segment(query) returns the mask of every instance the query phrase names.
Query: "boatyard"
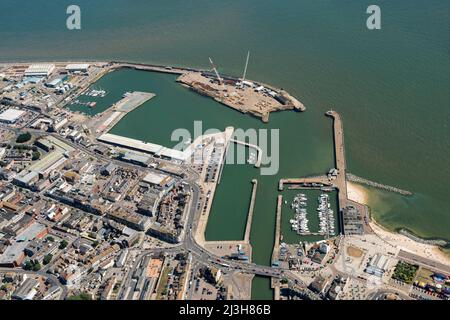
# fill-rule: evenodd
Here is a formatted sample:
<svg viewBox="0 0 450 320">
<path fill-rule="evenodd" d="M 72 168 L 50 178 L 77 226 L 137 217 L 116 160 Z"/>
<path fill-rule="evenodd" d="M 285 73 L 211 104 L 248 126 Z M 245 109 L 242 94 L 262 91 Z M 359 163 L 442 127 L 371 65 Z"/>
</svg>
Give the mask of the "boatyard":
<svg viewBox="0 0 450 320">
<path fill-rule="evenodd" d="M 294 109 L 300 111 L 304 111 L 305 107 L 296 99 L 281 90 L 273 89 L 258 83 L 231 77 L 222 78 L 215 69 L 217 74 L 192 72 L 182 74 L 177 81 L 187 86 L 196 92 L 203 95 L 208 96 L 221 103 L 243 113 L 249 113 L 257 117 L 261 118 L 263 122 L 269 122 L 269 116 L 271 112 Z"/>
</svg>

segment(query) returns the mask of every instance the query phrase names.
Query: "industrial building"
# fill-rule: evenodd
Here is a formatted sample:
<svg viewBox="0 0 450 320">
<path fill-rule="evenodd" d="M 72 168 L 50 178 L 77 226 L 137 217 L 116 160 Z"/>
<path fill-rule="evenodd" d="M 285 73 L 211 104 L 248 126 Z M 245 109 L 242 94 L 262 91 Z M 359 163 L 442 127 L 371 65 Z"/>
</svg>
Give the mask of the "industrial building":
<svg viewBox="0 0 450 320">
<path fill-rule="evenodd" d="M 379 254 L 375 254 L 371 259 L 366 269 L 365 270 L 366 273 L 377 276 L 378 277 L 382 277 L 383 275 L 389 267 L 389 258 L 386 256 Z"/>
<path fill-rule="evenodd" d="M 31 188 L 41 177 L 46 177 L 54 170 L 61 166 L 67 161 L 67 154 L 75 149 L 61 141 L 51 136 L 46 136 L 36 141 L 36 145 L 47 151 L 51 151 L 41 159 L 30 165 L 16 176 L 13 181 L 15 184 L 24 187 Z"/>
<path fill-rule="evenodd" d="M 63 80 L 62 78 L 56 78 L 50 81 L 45 84 L 46 86 L 51 88 L 55 88 L 64 81 Z"/>
<path fill-rule="evenodd" d="M 20 110 L 11 108 L 6 110 L 0 114 L 0 122 L 11 124 L 13 124 L 25 114 L 27 112 Z"/>
<path fill-rule="evenodd" d="M 25 254 L 24 250 L 28 245 L 28 241 L 32 239 L 41 239 L 47 235 L 48 231 L 47 227 L 45 225 L 38 223 L 32 223 L 31 225 L 27 226 L 27 228 L 16 236 L 16 240 L 10 245 L 0 257 L 0 267 L 17 267 L 21 265 L 25 258 Z"/>
<path fill-rule="evenodd" d="M 24 75 L 28 77 L 36 76 L 39 77 L 46 77 L 50 75 L 53 71 L 55 69 L 55 65 L 53 64 L 32 64 L 25 70 Z"/>
<path fill-rule="evenodd" d="M 181 151 L 164 147 L 160 145 L 148 142 L 141 141 L 108 133 L 98 136 L 98 140 L 102 142 L 134 150 L 141 151 L 165 158 L 176 160 L 183 161 L 187 160 L 191 155 L 193 151 L 194 151 L 192 147 L 188 147 L 185 151 Z"/>
<path fill-rule="evenodd" d="M 19 288 L 13 293 L 12 298 L 12 299 L 17 300 L 33 300 L 33 299 L 37 293 L 37 288 L 39 285 L 39 281 L 35 279 L 31 278 L 27 278 Z"/>
<path fill-rule="evenodd" d="M 29 171 L 25 170 L 18 174 L 13 180 L 13 184 L 14 183 L 19 186 L 27 188 L 31 188 L 39 179 L 39 173 L 35 171 Z"/>
<path fill-rule="evenodd" d="M 90 66 L 91 65 L 87 64 L 83 63 L 84 64 L 68 64 L 65 69 L 69 72 L 87 72 Z"/>
<path fill-rule="evenodd" d="M 173 178 L 167 175 L 161 174 L 154 172 L 149 172 L 143 179 L 142 181 L 149 184 L 153 186 L 166 187 L 173 185 L 175 181 Z"/>
<path fill-rule="evenodd" d="M 150 164 L 151 160 L 150 156 L 145 155 L 143 154 L 139 154 L 131 152 L 126 152 L 120 159 L 123 161 L 146 167 Z"/>
</svg>

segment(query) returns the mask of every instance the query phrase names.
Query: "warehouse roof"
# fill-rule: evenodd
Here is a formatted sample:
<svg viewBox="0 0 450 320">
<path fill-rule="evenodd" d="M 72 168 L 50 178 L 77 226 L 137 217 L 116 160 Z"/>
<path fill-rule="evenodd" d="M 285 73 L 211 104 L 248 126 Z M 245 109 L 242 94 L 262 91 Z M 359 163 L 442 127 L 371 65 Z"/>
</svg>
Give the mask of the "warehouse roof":
<svg viewBox="0 0 450 320">
<path fill-rule="evenodd" d="M 15 109 L 7 109 L 7 110 L 0 114 L 0 121 L 6 121 L 13 122 L 20 118 L 20 117 L 26 112 L 21 110 Z"/>
</svg>

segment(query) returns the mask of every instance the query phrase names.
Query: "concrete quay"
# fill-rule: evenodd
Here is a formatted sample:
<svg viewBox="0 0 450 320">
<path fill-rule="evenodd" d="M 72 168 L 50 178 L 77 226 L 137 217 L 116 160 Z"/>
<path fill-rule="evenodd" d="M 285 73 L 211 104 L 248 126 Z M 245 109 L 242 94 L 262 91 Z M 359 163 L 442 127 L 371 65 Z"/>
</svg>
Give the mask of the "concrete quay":
<svg viewBox="0 0 450 320">
<path fill-rule="evenodd" d="M 274 246 L 272 256 L 272 264 L 277 261 L 278 261 L 281 233 L 281 213 L 282 209 L 283 197 L 282 195 L 278 195 L 277 200 L 276 222 L 275 229 L 275 233 Z"/>
<path fill-rule="evenodd" d="M 257 152 L 257 161 L 256 161 L 254 166 L 258 169 L 261 165 L 262 159 L 262 150 L 259 146 L 245 142 L 234 139 L 230 139 L 230 142 L 234 142 L 234 143 L 249 147 L 250 148 L 254 148 Z"/>
<path fill-rule="evenodd" d="M 247 222 L 245 232 L 244 241 L 250 243 L 250 239 L 252 222 L 256 198 L 256 194 L 258 183 L 257 179 L 253 179 L 252 182 L 253 186 L 252 188 L 252 192 L 249 209 L 247 218 Z"/>
<path fill-rule="evenodd" d="M 299 185 L 303 188 L 313 188 L 330 187 L 333 185 L 325 174 L 322 176 L 307 177 L 301 178 L 292 178 L 280 179 L 278 188 L 280 192 L 284 190 L 284 185 Z"/>
<path fill-rule="evenodd" d="M 334 183 L 339 192 L 338 193 L 339 211 L 341 212 L 343 208 L 347 206 L 348 197 L 347 193 L 346 170 L 345 150 L 344 145 L 344 136 L 342 120 L 340 116 L 337 112 L 331 110 L 325 113 L 334 120 L 333 126 L 334 134 L 335 160 L 335 166 L 338 171 L 338 173 Z"/>
<path fill-rule="evenodd" d="M 97 134 L 106 133 L 120 121 L 123 117 L 154 97 L 156 97 L 154 93 L 141 92 L 135 91 L 126 96 L 110 107 L 101 114 L 99 116 L 101 121 L 95 121 L 102 123 L 97 127 L 96 132 Z"/>
</svg>

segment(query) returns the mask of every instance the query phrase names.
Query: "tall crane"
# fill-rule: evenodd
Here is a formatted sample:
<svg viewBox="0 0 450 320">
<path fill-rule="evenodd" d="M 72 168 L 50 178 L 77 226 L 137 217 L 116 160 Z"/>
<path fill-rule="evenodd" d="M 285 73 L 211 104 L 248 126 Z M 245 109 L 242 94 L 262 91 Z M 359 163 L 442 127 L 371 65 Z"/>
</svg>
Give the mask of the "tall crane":
<svg viewBox="0 0 450 320">
<path fill-rule="evenodd" d="M 215 65 L 214 64 L 211 58 L 209 56 L 209 60 L 218 80 L 220 84 L 223 88 L 225 91 L 226 89 L 224 85 L 223 81 L 218 72 Z"/>
<path fill-rule="evenodd" d="M 245 81 L 247 70 L 249 60 L 250 52 L 251 51 L 248 51 L 246 61 L 243 75 L 242 80 L 241 82 Z"/>
</svg>

